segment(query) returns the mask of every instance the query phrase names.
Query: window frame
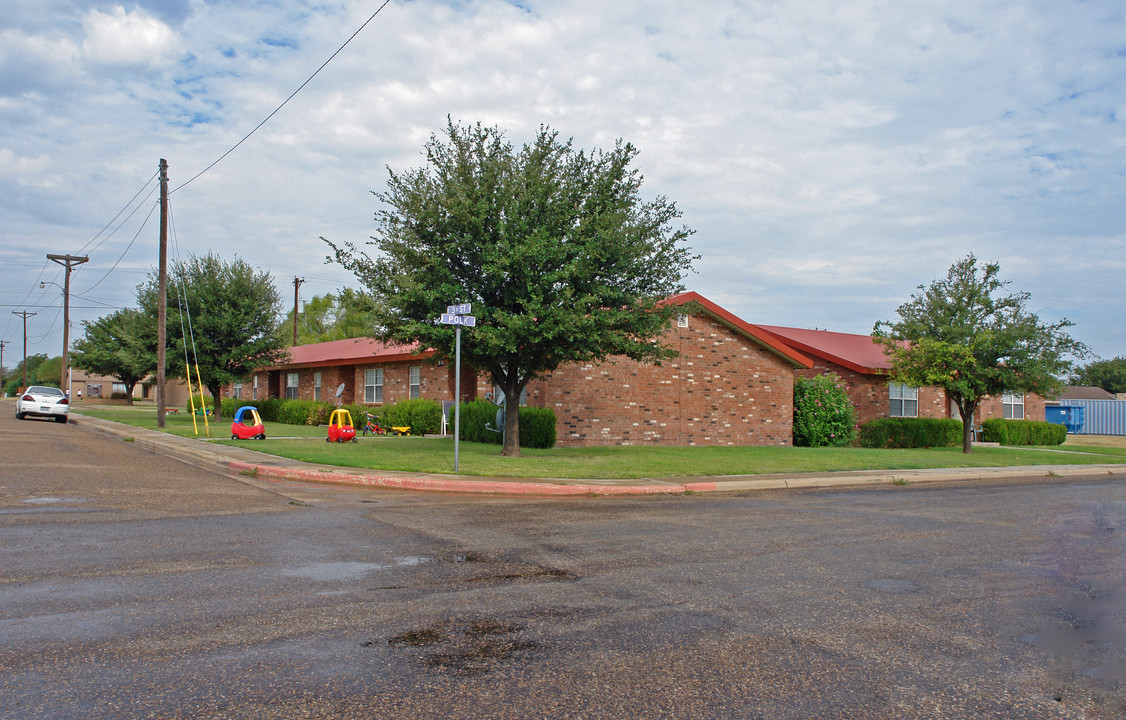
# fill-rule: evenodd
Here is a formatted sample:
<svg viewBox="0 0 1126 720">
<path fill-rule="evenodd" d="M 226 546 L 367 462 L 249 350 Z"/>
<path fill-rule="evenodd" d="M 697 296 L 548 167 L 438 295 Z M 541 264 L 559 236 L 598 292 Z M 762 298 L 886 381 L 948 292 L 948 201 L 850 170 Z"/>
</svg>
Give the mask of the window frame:
<svg viewBox="0 0 1126 720">
<path fill-rule="evenodd" d="M 417 399 L 421 397 L 421 366 L 408 366 L 408 397 L 411 399 Z"/>
<path fill-rule="evenodd" d="M 299 372 L 286 372 L 285 399 L 298 399 L 299 387 Z"/>
<path fill-rule="evenodd" d="M 1024 393 L 1015 393 L 1007 392 L 1002 394 L 1002 415 L 1003 419 L 1021 420 L 1025 419 L 1025 397 Z M 1020 407 L 1020 415 L 1016 416 L 1016 408 Z"/>
<path fill-rule="evenodd" d="M 319 370 L 314 373 L 313 398 L 314 401 L 321 401 L 322 379 L 322 374 Z"/>
<path fill-rule="evenodd" d="M 918 388 L 913 388 L 907 384 L 889 380 L 888 387 L 889 404 L 888 409 L 889 417 L 918 418 Z M 907 414 L 907 403 L 914 403 L 913 413 Z M 897 403 L 899 412 L 896 413 Z M 910 396 L 906 392 L 910 390 Z"/>
<path fill-rule="evenodd" d="M 382 404 L 384 395 L 383 391 L 384 387 L 384 376 L 382 368 L 366 368 L 364 371 L 364 404 Z"/>
</svg>

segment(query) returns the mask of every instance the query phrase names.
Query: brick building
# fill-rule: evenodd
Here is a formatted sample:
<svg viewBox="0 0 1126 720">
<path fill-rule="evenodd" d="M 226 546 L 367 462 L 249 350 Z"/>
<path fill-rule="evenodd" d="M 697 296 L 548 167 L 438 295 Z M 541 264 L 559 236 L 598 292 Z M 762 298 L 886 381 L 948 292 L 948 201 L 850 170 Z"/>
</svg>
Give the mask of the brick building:
<svg viewBox="0 0 1126 720">
<path fill-rule="evenodd" d="M 529 383 L 525 400 L 529 405 L 554 408 L 559 445 L 661 444 L 666 445 L 789 445 L 792 440 L 793 369 L 809 367 L 811 361 L 760 329 L 745 322 L 696 293 L 686 293 L 667 300 L 682 310 L 664 338 L 680 355 L 660 366 L 641 364 L 623 357 L 561 367 L 546 379 Z M 377 406 L 412 397 L 452 401 L 454 393 L 453 363 L 429 350 L 418 352 L 416 346 L 388 345 L 372 339 L 363 338 L 292 347 L 287 363 L 259 369 L 248 381 L 226 389 L 226 394 L 243 399 L 294 398 L 334 401 L 340 389 L 339 403 Z M 493 391 L 488 378 L 463 367 L 462 398 L 469 401 Z"/>
<path fill-rule="evenodd" d="M 889 382 L 887 375 L 891 362 L 871 336 L 818 330 L 761 325 L 761 329 L 813 360 L 813 367 L 794 371 L 799 376 L 834 373 L 844 380 L 850 400 L 857 409 L 859 425 L 880 417 L 924 417 L 961 419 L 959 411 L 947 398 L 944 390 L 937 387 L 911 388 L 899 383 Z M 983 419 L 998 418 L 1044 420 L 1045 399 L 1033 394 L 1005 394 L 1002 398 L 984 397 L 975 412 L 974 424 L 980 424 Z"/>
</svg>

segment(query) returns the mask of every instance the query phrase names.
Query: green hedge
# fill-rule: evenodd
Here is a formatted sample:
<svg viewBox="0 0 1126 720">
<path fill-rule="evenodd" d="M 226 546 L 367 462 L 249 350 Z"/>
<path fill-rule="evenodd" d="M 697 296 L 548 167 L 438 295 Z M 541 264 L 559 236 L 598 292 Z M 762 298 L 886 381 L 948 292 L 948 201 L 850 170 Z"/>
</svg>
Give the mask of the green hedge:
<svg viewBox="0 0 1126 720">
<path fill-rule="evenodd" d="M 460 416 L 460 439 L 467 441 L 501 445 L 504 434 L 486 429 L 486 424 L 496 428 L 498 407 L 486 399 L 461 403 Z M 549 408 L 519 407 L 520 447 L 545 449 L 554 447 L 556 439 L 556 418 L 553 410 Z M 454 411 L 451 407 L 448 418 L 449 428 L 454 426 Z"/>
<path fill-rule="evenodd" d="M 867 448 L 903 448 L 948 447 L 961 446 L 963 438 L 963 427 L 961 421 L 952 419 L 926 418 L 879 418 L 863 425 L 860 429 L 860 446 Z"/>
<path fill-rule="evenodd" d="M 1040 421 L 993 419 L 983 420 L 982 427 L 983 440 L 987 442 L 995 442 L 1005 445 L 1033 445 L 1038 446 L 1062 444 L 1066 440 L 1067 432 L 1066 426 L 1058 424 Z"/>
<path fill-rule="evenodd" d="M 381 412 L 382 424 L 387 429 L 398 426 L 409 426 L 411 435 L 434 434 L 440 432 L 442 411 L 440 403 L 435 400 L 418 398 L 401 401 L 392 405 L 384 407 Z"/>
<path fill-rule="evenodd" d="M 441 421 L 441 404 L 435 400 L 423 399 L 413 399 L 382 407 L 370 407 L 357 404 L 344 405 L 340 408 L 348 411 L 356 428 L 362 428 L 366 420 L 366 413 L 371 413 L 378 423 L 386 428 L 393 426 L 410 426 L 412 435 L 434 434 L 440 431 Z M 255 407 L 263 421 L 294 425 L 326 425 L 337 406 L 328 402 L 290 399 L 244 400 L 224 398 L 221 405 L 224 418 L 232 418 L 239 407 L 248 406 Z"/>
</svg>

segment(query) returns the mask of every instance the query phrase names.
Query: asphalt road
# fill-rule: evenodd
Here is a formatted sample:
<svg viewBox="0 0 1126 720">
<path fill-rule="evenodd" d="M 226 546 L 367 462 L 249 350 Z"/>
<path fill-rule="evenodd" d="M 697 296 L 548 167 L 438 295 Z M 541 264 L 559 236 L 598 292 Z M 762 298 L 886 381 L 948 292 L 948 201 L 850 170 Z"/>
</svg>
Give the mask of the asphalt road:
<svg viewBox="0 0 1126 720">
<path fill-rule="evenodd" d="M 1126 486 L 1107 477 L 837 491 L 796 491 L 666 497 L 538 500 L 429 495 L 256 480 L 210 474 L 74 425 L 14 420 L 6 403 L 0 416 L 0 718 L 1124 718 L 1126 712 Z"/>
</svg>

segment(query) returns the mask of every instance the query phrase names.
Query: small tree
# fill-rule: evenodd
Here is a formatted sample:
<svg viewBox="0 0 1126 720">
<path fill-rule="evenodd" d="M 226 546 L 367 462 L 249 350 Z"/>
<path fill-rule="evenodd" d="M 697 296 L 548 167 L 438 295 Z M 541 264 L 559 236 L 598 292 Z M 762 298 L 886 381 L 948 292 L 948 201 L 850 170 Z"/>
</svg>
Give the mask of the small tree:
<svg viewBox="0 0 1126 720">
<path fill-rule="evenodd" d="M 926 287 L 920 285 L 909 301 L 898 308 L 899 320 L 876 322 L 874 336 L 892 360 L 891 379 L 916 387 L 940 386 L 959 409 L 963 424 L 963 452 L 971 453 L 973 416 L 982 398 L 1010 392 L 1032 392 L 1043 395 L 1057 389 L 1072 364 L 1068 356 L 1085 356 L 1087 349 L 1064 331 L 1073 324 L 1066 319 L 1047 324 L 1024 308 L 1031 295 L 1025 292 L 998 295 L 1009 282 L 998 279 L 999 265 L 991 263 L 980 266 L 972 253 L 949 268 L 947 277 Z"/>
<path fill-rule="evenodd" d="M 600 361 L 612 355 L 656 362 L 675 353 L 658 342 L 675 310 L 659 301 L 683 289 L 681 280 L 694 258 L 684 244 L 692 231 L 670 226 L 681 214 L 663 197 L 648 202 L 639 198 L 642 176 L 630 167 L 638 150 L 620 141 L 612 151 L 588 153 L 576 150 L 550 129 L 542 126 L 534 141 L 517 152 L 499 129 L 448 123 L 444 139 L 433 135 L 426 146 L 427 167 L 390 175 L 387 192 L 376 195 L 390 207 L 378 213 L 379 229 L 373 243 L 381 254 L 374 259 L 347 242 L 339 246 L 326 240 L 334 260 L 355 273 L 376 299 L 375 317 L 380 338 L 435 349 L 448 358 L 454 355 L 454 329 L 436 322 L 449 304 L 472 303 L 478 326 L 462 334 L 461 358 L 469 366 L 488 373 L 507 398 L 517 399 L 531 379 L 541 377 L 565 363 Z M 506 412 L 504 455 L 519 455 L 518 412 Z"/>
<path fill-rule="evenodd" d="M 793 439 L 795 447 L 848 446 L 856 437 L 856 411 L 849 398 L 843 381 L 835 374 L 822 374 L 811 378 L 797 377 L 794 384 L 794 414 Z"/>
<path fill-rule="evenodd" d="M 1126 355 L 1107 360 L 1096 360 L 1077 370 L 1071 378 L 1072 384 L 1099 387 L 1111 393 L 1126 393 Z"/>
<path fill-rule="evenodd" d="M 149 338 L 142 314 L 138 310 L 127 308 L 95 320 L 84 322 L 86 336 L 75 340 L 69 357 L 73 365 L 88 372 L 115 378 L 125 386 L 128 402 L 132 403 L 133 391 L 137 383 L 156 371 L 155 337 Z"/>
<path fill-rule="evenodd" d="M 372 336 L 376 327 L 374 298 L 367 293 L 344 287 L 338 294 L 329 293 L 323 296 L 315 296 L 304 304 L 298 319 L 298 344 L 305 344 Z M 281 323 L 280 332 L 290 338 L 293 325 L 293 314 L 291 309 Z"/>
<path fill-rule="evenodd" d="M 204 257 L 194 256 L 171 263 L 167 327 L 169 372 L 174 376 L 185 377 L 188 363 L 194 376 L 197 363 L 202 383 L 216 400 L 220 397 L 222 386 L 244 379 L 258 366 L 281 363 L 288 355 L 285 339 L 278 330 L 277 319 L 280 314 L 280 297 L 268 273 L 258 272 L 246 262 L 238 259 L 227 264 L 212 253 Z M 150 319 L 156 316 L 157 278 L 152 276 L 139 290 L 139 303 Z M 221 403 L 215 402 L 218 420 Z"/>
</svg>

